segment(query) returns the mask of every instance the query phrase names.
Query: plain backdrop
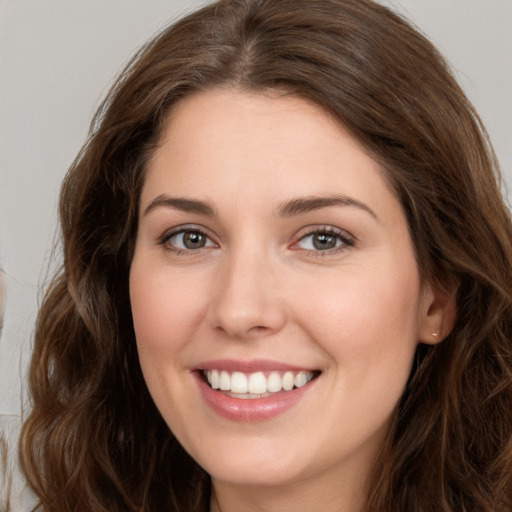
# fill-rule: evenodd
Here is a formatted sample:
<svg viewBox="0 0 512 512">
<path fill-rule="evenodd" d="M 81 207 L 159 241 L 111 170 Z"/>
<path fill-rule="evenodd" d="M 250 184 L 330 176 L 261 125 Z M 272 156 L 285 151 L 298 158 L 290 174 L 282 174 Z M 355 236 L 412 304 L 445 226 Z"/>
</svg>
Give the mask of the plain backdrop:
<svg viewBox="0 0 512 512">
<path fill-rule="evenodd" d="M 0 265 L 4 273 L 6 296 L 5 320 L 0 346 L 0 428 L 5 428 L 13 443 L 22 408 L 26 369 L 30 355 L 34 320 L 49 267 L 55 268 L 51 255 L 56 227 L 56 206 L 60 182 L 86 136 L 92 115 L 116 74 L 137 48 L 171 20 L 203 3 L 196 0 L 0 0 Z M 447 58 L 468 95 L 480 113 L 489 131 L 506 177 L 512 188 L 512 0 L 381 0 L 413 21 L 440 49 Z M 15 498 L 12 504 L 14 512 L 24 508 Z"/>
</svg>

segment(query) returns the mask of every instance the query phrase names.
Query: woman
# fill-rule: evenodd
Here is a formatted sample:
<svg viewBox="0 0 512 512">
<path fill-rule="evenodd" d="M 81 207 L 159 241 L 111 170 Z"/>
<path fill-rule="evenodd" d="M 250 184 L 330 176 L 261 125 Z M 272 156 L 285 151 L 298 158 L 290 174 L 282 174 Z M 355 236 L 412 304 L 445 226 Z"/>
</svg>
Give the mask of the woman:
<svg viewBox="0 0 512 512">
<path fill-rule="evenodd" d="M 512 258 L 510 217 L 499 192 L 497 162 L 476 114 L 432 45 L 389 10 L 368 0 L 221 0 L 177 22 L 139 52 L 120 78 L 98 112 L 90 137 L 66 178 L 60 198 L 64 265 L 48 292 L 39 315 L 30 381 L 34 408 L 23 429 L 20 446 L 23 469 L 46 511 L 180 510 L 185 511 L 277 510 L 424 511 L 509 511 L 512 506 L 512 446 L 511 319 Z"/>
</svg>

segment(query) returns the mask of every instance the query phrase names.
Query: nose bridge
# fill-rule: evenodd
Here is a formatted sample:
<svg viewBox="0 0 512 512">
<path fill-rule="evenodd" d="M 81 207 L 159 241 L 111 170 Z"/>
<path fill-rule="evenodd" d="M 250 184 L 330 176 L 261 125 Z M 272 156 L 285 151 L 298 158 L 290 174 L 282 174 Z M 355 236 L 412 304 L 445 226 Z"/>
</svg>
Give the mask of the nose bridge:
<svg viewBox="0 0 512 512">
<path fill-rule="evenodd" d="M 278 331 L 282 326 L 285 320 L 284 308 L 275 281 L 278 269 L 276 261 L 266 248 L 242 242 L 235 244 L 227 254 L 218 276 L 218 285 L 216 297 L 211 306 L 211 320 L 215 328 L 223 331 L 234 338 L 241 339 L 258 335 L 266 335 Z"/>
</svg>

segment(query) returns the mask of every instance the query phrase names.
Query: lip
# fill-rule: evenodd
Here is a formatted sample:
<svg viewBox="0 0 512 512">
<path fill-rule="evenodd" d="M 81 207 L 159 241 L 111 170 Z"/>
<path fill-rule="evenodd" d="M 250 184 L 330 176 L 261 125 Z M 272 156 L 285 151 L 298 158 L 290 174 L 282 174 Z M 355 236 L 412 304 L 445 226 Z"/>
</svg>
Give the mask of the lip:
<svg viewBox="0 0 512 512">
<path fill-rule="evenodd" d="M 196 366 L 195 370 L 222 370 L 230 372 L 238 371 L 244 373 L 250 373 L 272 371 L 291 371 L 295 372 L 304 371 L 310 371 L 315 372 L 319 369 L 298 366 L 276 361 L 262 359 L 258 359 L 249 361 L 242 361 L 227 359 L 221 359 L 217 360 L 210 360 L 200 363 Z"/>
<path fill-rule="evenodd" d="M 216 361 L 209 361 L 199 365 L 196 371 L 192 372 L 204 400 L 209 407 L 217 414 L 229 420 L 241 422 L 259 422 L 274 418 L 285 412 L 300 402 L 304 397 L 315 385 L 316 379 L 312 380 L 302 387 L 287 391 L 279 392 L 265 398 L 253 399 L 242 399 L 229 396 L 221 392 L 212 389 L 205 381 L 203 375 L 203 370 L 211 370 L 240 371 L 244 373 L 252 373 L 258 371 L 315 371 L 300 367 L 267 360 L 257 360 L 246 362 L 227 360 L 218 360 Z"/>
</svg>

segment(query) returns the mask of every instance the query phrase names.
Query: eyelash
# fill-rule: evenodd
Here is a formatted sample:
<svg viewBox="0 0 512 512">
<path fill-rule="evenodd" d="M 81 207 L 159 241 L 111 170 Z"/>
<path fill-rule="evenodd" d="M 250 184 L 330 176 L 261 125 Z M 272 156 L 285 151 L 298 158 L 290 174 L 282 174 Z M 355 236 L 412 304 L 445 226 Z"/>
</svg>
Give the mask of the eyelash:
<svg viewBox="0 0 512 512">
<path fill-rule="evenodd" d="M 310 255 L 317 257 L 324 257 L 344 251 L 349 248 L 354 246 L 356 241 L 354 237 L 345 231 L 331 226 L 318 226 L 313 229 L 309 228 L 305 229 L 296 242 L 295 241 L 291 248 L 293 249 L 302 241 L 303 241 L 309 237 L 313 237 L 316 235 L 325 235 L 335 237 L 341 244 L 329 249 L 302 249 Z"/>
<path fill-rule="evenodd" d="M 182 226 L 164 234 L 158 239 L 158 245 L 162 246 L 167 250 L 177 255 L 183 255 L 190 256 L 202 249 L 206 249 L 216 244 L 204 229 L 198 226 L 191 225 L 189 226 Z M 299 243 L 305 240 L 309 237 L 313 237 L 316 235 L 325 235 L 334 237 L 341 243 L 330 249 L 301 249 L 313 257 L 323 257 L 343 251 L 354 246 L 356 241 L 354 237 L 345 231 L 329 226 L 319 226 L 313 229 L 309 228 L 305 228 L 297 240 L 289 247 L 293 250 L 302 250 L 297 247 Z M 168 243 L 174 236 L 187 233 L 196 233 L 206 238 L 210 245 L 206 245 L 195 249 L 183 249 Z"/>
<path fill-rule="evenodd" d="M 167 250 L 177 255 L 192 256 L 200 250 L 216 245 L 215 243 L 205 230 L 198 226 L 192 225 L 187 226 L 182 226 L 164 234 L 158 239 L 158 245 L 162 246 Z M 208 245 L 195 249 L 184 249 L 177 247 L 169 242 L 174 236 L 187 233 L 196 233 L 206 238 L 208 241 L 213 242 L 212 245 Z"/>
</svg>

